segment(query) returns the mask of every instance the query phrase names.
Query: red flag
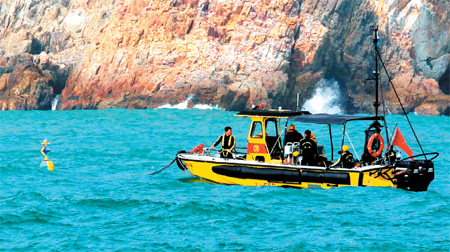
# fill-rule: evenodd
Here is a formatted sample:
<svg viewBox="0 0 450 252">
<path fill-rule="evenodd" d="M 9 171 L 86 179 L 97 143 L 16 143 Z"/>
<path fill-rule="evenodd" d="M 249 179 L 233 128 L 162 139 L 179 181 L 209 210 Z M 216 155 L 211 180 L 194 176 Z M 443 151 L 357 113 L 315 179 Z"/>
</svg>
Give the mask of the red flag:
<svg viewBox="0 0 450 252">
<path fill-rule="evenodd" d="M 398 147 L 404 151 L 408 156 L 412 156 L 413 154 L 413 152 L 406 143 L 406 142 L 403 136 L 398 128 L 396 128 L 396 132 L 394 138 L 392 142 L 392 145 L 394 145 Z M 412 157 L 411 160 L 414 160 Z"/>
</svg>

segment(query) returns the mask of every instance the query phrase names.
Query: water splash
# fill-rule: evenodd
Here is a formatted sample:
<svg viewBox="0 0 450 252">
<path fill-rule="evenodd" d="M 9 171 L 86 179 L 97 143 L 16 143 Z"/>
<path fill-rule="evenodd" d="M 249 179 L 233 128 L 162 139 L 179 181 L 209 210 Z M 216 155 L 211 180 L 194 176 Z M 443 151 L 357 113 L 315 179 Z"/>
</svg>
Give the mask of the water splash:
<svg viewBox="0 0 450 252">
<path fill-rule="evenodd" d="M 51 105 L 51 110 L 56 110 L 56 109 L 58 102 L 59 96 L 57 93 L 54 98 Z"/>
<path fill-rule="evenodd" d="M 221 110 L 221 108 L 217 105 L 211 106 L 213 105 L 201 104 L 197 104 L 193 106 L 195 107 L 194 108 L 202 110 L 213 110 L 213 109 L 217 110 Z"/>
<path fill-rule="evenodd" d="M 163 105 L 157 108 L 181 109 L 180 110 L 188 109 L 188 105 L 189 101 L 195 96 L 192 94 L 190 94 L 185 101 L 182 102 L 176 105 L 166 104 Z M 215 109 L 220 110 L 220 107 L 217 105 L 214 106 L 205 104 L 197 104 L 192 108 L 203 110 L 211 110 Z"/>
<path fill-rule="evenodd" d="M 323 79 L 318 82 L 317 87 L 312 98 L 306 101 L 303 106 L 301 110 L 306 110 L 312 113 L 319 113 L 338 114 L 342 113 L 342 109 L 340 107 L 339 100 L 341 95 L 338 82 L 334 80 L 329 80 Z"/>
</svg>

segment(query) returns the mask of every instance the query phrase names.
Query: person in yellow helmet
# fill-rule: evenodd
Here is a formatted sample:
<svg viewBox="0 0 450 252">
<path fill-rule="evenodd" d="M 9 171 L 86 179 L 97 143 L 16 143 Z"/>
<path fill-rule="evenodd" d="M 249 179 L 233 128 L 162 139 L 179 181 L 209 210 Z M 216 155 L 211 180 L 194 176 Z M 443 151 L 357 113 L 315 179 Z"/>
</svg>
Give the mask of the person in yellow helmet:
<svg viewBox="0 0 450 252">
<path fill-rule="evenodd" d="M 354 165 L 353 154 L 349 151 L 349 147 L 347 145 L 343 145 L 342 148 L 342 153 L 340 150 L 339 154 L 341 154 L 341 155 L 337 161 L 333 164 L 330 166 L 334 167 L 338 167 L 336 166 L 347 168 L 352 168 Z"/>
</svg>

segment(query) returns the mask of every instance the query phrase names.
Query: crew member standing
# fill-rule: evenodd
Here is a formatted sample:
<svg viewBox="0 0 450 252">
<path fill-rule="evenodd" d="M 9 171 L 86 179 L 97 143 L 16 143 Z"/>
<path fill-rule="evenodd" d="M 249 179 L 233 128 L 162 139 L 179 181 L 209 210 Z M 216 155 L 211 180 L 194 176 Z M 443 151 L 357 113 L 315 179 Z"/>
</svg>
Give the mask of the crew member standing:
<svg viewBox="0 0 450 252">
<path fill-rule="evenodd" d="M 232 128 L 228 126 L 226 127 L 225 128 L 225 134 L 221 135 L 218 139 L 210 148 L 210 149 L 214 149 L 219 143 L 222 143 L 222 148 L 220 154 L 221 158 L 232 158 L 232 154 L 231 151 L 235 148 L 236 144 L 236 142 L 235 138 L 232 134 Z"/>
<path fill-rule="evenodd" d="M 289 129 L 286 133 L 285 137 L 285 141 L 284 145 L 285 145 L 290 142 L 292 143 L 296 142 L 300 142 L 303 138 L 302 134 L 295 130 L 295 125 L 291 124 L 289 125 Z"/>
<path fill-rule="evenodd" d="M 304 134 L 305 138 L 300 141 L 300 148 L 302 152 L 303 157 L 302 158 L 301 165 L 316 165 L 315 161 L 317 154 L 317 146 L 316 141 L 314 141 L 311 137 L 311 132 L 310 130 L 306 130 Z"/>
</svg>

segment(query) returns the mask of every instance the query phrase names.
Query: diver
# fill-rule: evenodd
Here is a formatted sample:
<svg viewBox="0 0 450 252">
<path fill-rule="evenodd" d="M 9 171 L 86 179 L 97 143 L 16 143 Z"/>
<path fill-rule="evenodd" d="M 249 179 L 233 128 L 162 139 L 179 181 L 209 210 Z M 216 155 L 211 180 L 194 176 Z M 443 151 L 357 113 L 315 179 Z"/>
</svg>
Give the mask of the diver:
<svg viewBox="0 0 450 252">
<path fill-rule="evenodd" d="M 301 163 L 301 165 L 315 165 L 315 161 L 317 154 L 318 156 L 317 150 L 317 146 L 316 141 L 314 141 L 311 137 L 311 132 L 310 130 L 306 130 L 304 134 L 305 138 L 300 141 L 300 148 L 302 152 L 303 157 Z"/>
<path fill-rule="evenodd" d="M 389 149 L 386 153 L 386 155 L 388 159 L 391 164 L 395 162 L 397 158 L 396 157 L 396 153 L 393 148 L 393 145 L 390 145 Z"/>
<path fill-rule="evenodd" d="M 228 126 L 223 130 L 225 130 L 225 134 L 221 135 L 218 139 L 210 148 L 210 149 L 214 149 L 219 143 L 222 143 L 222 148 L 220 152 L 220 157 L 223 158 L 232 158 L 232 154 L 231 152 L 235 149 L 236 143 L 235 137 L 232 134 L 232 128 Z"/>
<path fill-rule="evenodd" d="M 284 144 L 285 145 L 290 142 L 292 143 L 299 142 L 303 139 L 303 138 L 302 134 L 295 130 L 295 125 L 291 124 L 289 126 L 289 130 L 286 132 Z"/>
<path fill-rule="evenodd" d="M 47 148 L 47 144 L 48 145 L 51 143 L 46 140 L 48 139 L 43 139 L 45 140 L 41 143 L 43 146 L 41 150 L 41 152 L 44 156 L 44 158 L 45 156 L 44 161 L 49 161 L 47 154 L 51 151 L 51 150 Z"/>
<path fill-rule="evenodd" d="M 346 168 L 351 168 L 354 166 L 354 162 L 353 155 L 349 150 L 349 148 L 347 145 L 343 145 L 342 148 L 342 152 L 340 151 L 337 153 L 341 154 L 339 158 L 335 163 L 330 166 L 335 167 L 337 167 L 335 166 Z"/>
</svg>

